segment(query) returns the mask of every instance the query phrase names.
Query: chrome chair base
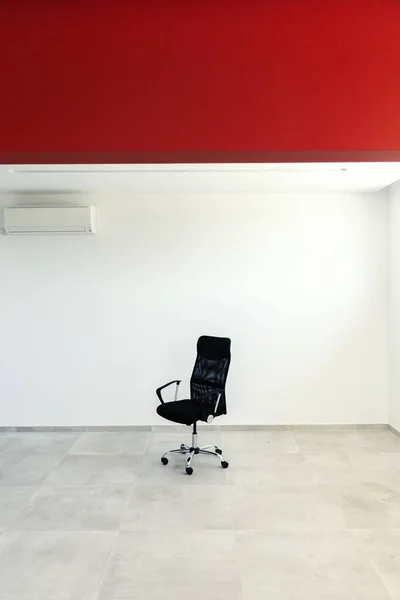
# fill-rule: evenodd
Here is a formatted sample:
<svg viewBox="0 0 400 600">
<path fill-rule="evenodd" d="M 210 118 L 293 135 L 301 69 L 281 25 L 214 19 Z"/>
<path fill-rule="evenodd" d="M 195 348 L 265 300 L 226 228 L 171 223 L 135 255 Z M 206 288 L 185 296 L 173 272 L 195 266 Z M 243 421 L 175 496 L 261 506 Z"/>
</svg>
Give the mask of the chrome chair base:
<svg viewBox="0 0 400 600">
<path fill-rule="evenodd" d="M 197 445 L 197 434 L 193 433 L 192 436 L 192 447 L 185 444 L 181 444 L 180 448 L 170 450 L 163 454 L 160 461 L 165 465 L 169 463 L 167 456 L 169 454 L 176 454 L 187 455 L 185 467 L 186 473 L 190 475 L 193 473 L 192 462 L 195 456 L 200 455 L 216 456 L 221 462 L 221 468 L 228 468 L 229 464 L 224 458 L 221 449 L 214 445 L 210 445 L 199 447 Z"/>
</svg>

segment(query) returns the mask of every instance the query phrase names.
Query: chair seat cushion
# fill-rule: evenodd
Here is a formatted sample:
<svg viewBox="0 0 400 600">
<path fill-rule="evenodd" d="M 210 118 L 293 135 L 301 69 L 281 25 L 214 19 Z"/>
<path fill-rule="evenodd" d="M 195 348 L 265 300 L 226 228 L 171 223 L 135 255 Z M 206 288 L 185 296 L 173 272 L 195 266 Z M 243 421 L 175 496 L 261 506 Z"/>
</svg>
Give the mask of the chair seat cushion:
<svg viewBox="0 0 400 600">
<path fill-rule="evenodd" d="M 157 413 L 162 417 L 170 421 L 190 426 L 197 421 L 203 419 L 201 406 L 197 403 L 190 400 L 182 400 L 178 401 L 166 402 L 157 406 Z"/>
</svg>

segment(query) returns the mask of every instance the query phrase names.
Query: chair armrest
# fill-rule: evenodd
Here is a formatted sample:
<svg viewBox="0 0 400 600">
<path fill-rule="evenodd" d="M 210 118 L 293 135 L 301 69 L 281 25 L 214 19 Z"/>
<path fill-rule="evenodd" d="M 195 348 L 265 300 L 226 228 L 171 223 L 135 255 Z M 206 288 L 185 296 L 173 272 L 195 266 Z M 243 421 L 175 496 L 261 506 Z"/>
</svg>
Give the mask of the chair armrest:
<svg viewBox="0 0 400 600">
<path fill-rule="evenodd" d="M 161 393 L 162 390 L 175 383 L 177 385 L 177 389 L 175 399 L 176 400 L 178 388 L 181 382 L 181 380 L 173 380 L 166 384 L 158 388 L 157 387 L 156 393 L 161 403 L 164 403 Z"/>
</svg>

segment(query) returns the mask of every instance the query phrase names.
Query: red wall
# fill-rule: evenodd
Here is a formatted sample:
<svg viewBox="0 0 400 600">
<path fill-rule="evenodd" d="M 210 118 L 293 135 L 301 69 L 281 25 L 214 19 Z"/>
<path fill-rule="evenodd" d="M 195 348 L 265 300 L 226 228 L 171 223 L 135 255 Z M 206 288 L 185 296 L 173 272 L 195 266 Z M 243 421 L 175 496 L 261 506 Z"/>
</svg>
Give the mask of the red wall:
<svg viewBox="0 0 400 600">
<path fill-rule="evenodd" d="M 400 0 L 391 0 L 177 0 L 111 0 L 107 2 L 83 0 L 0 0 L 0 116 L 0 162 L 118 162 L 216 160 L 339 160 L 400 159 Z"/>
</svg>

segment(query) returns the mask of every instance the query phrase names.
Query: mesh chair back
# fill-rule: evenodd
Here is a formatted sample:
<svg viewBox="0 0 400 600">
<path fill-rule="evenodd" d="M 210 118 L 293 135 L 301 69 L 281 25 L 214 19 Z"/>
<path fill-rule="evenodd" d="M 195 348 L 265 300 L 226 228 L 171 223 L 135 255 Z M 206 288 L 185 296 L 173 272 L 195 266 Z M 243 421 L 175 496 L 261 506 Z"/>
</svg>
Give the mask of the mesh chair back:
<svg viewBox="0 0 400 600">
<path fill-rule="evenodd" d="M 191 400 L 200 401 L 214 406 L 218 395 L 218 390 L 223 390 L 218 407 L 216 412 L 216 416 L 227 413 L 226 404 L 225 387 L 230 364 L 231 356 L 230 352 L 231 342 L 230 338 L 220 338 L 207 336 L 203 336 L 199 338 L 197 345 L 197 356 L 191 379 Z"/>
</svg>

